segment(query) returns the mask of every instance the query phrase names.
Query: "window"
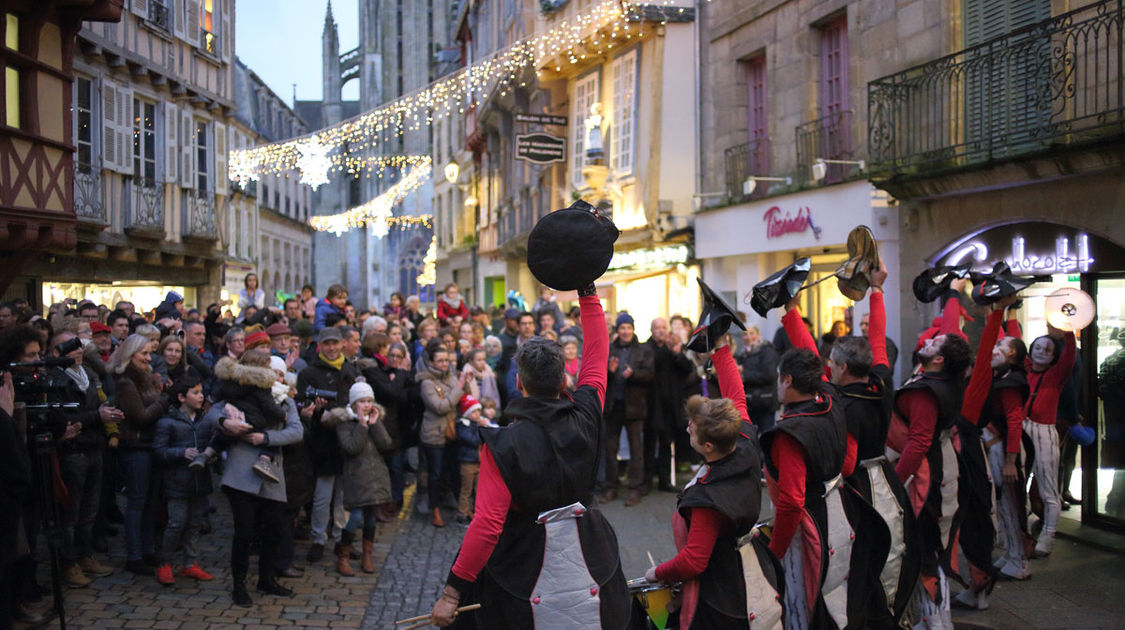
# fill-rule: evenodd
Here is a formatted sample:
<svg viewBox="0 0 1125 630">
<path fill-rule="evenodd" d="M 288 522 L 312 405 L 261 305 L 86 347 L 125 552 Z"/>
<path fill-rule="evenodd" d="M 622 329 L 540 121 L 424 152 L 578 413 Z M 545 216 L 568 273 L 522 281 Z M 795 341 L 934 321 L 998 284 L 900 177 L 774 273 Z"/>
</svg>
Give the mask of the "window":
<svg viewBox="0 0 1125 630">
<path fill-rule="evenodd" d="M 612 70 L 613 112 L 611 165 L 616 174 L 632 173 L 634 158 L 634 142 L 637 112 L 636 101 L 636 85 L 637 49 L 635 48 L 613 60 Z"/>
<path fill-rule="evenodd" d="M 133 177 L 136 185 L 151 188 L 156 186 L 156 142 L 155 119 L 155 104 L 139 99 L 134 99 L 133 104 L 134 119 L 132 123 L 133 149 Z"/>
<path fill-rule="evenodd" d="M 822 118 L 850 109 L 848 105 L 848 54 L 846 16 L 841 16 L 822 26 L 820 30 L 821 76 L 820 105 Z"/>
<path fill-rule="evenodd" d="M 745 67 L 748 89 L 748 115 L 747 126 L 749 141 L 768 138 L 768 109 L 766 87 L 766 56 L 761 55 L 746 62 Z"/>
<path fill-rule="evenodd" d="M 572 163 L 572 181 L 575 187 L 581 188 L 585 186 L 582 169 L 585 164 L 585 148 L 586 128 L 584 122 L 590 112 L 590 108 L 594 103 L 599 101 L 599 87 L 600 73 L 595 71 L 586 76 L 576 80 L 572 102 L 572 113 L 571 120 L 573 152 Z"/>
<path fill-rule="evenodd" d="M 202 44 L 205 51 L 214 55 L 218 55 L 218 43 L 214 27 L 214 4 L 215 0 L 203 0 L 203 10 L 200 16 L 201 38 Z"/>
<path fill-rule="evenodd" d="M 93 105 L 92 82 L 89 78 L 77 77 L 75 84 L 75 142 L 77 149 L 76 156 L 78 172 L 88 174 L 92 172 L 92 161 L 94 153 L 93 144 Z"/>
<path fill-rule="evenodd" d="M 195 140 L 196 160 L 197 172 L 196 170 L 197 182 L 196 191 L 200 197 L 206 196 L 209 191 L 209 164 L 208 125 L 206 121 L 197 120 L 195 124 Z"/>
<path fill-rule="evenodd" d="M 148 21 L 162 29 L 168 31 L 170 26 L 169 21 L 169 12 L 165 0 L 147 0 L 148 4 Z"/>
<path fill-rule="evenodd" d="M 3 123 L 11 127 L 20 127 L 20 98 L 21 76 L 19 69 L 8 66 L 5 70 L 4 85 L 5 105 Z M 8 49 L 19 50 L 19 18 L 12 14 L 6 14 L 4 44 Z"/>
</svg>

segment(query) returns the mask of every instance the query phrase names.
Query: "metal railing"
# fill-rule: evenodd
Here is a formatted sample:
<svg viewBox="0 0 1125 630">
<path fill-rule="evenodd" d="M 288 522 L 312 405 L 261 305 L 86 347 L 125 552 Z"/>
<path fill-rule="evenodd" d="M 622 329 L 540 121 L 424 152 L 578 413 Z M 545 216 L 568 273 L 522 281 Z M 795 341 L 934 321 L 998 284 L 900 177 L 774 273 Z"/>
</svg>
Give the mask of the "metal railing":
<svg viewBox="0 0 1125 630">
<path fill-rule="evenodd" d="M 170 31 L 169 13 L 168 9 L 163 0 L 148 0 L 148 21 L 154 25 L 166 31 Z"/>
<path fill-rule="evenodd" d="M 201 37 L 200 42 L 204 51 L 212 55 L 217 56 L 219 55 L 219 40 L 215 34 L 205 28 L 201 28 Z"/>
<path fill-rule="evenodd" d="M 877 175 L 929 173 L 1015 158 L 1057 149 L 1103 142 L 1125 134 L 1125 81 L 1122 31 L 1125 24 L 1125 0 L 1104 0 L 1019 30 L 990 41 L 868 83 L 869 147 L 871 170 Z"/>
<path fill-rule="evenodd" d="M 88 163 L 78 162 L 76 159 L 75 164 L 74 191 L 74 204 L 75 214 L 78 219 L 95 223 L 106 223 L 105 208 L 101 195 L 101 170 Z"/>
<path fill-rule="evenodd" d="M 797 179 L 799 184 L 804 185 L 813 182 L 811 166 L 817 159 L 834 160 L 854 160 L 851 132 L 852 110 L 843 110 L 796 127 Z M 854 166 L 842 164 L 829 164 L 826 170 L 826 175 L 820 183 L 829 184 L 838 183 L 846 180 L 856 172 Z"/>
<path fill-rule="evenodd" d="M 185 191 L 186 197 L 184 231 L 184 236 L 199 239 L 214 240 L 218 238 L 215 217 L 216 211 L 214 197 L 206 191 L 199 193 L 192 191 Z"/>
<path fill-rule="evenodd" d="M 131 178 L 130 193 L 127 197 L 129 203 L 127 229 L 151 233 L 164 234 L 164 186 L 155 180 L 140 178 Z"/>
<path fill-rule="evenodd" d="M 770 142 L 768 138 L 762 138 L 729 148 L 725 151 L 726 181 L 727 195 L 732 202 L 736 202 L 762 197 L 768 190 L 770 182 L 759 182 L 751 195 L 745 195 L 743 191 L 743 184 L 748 177 L 755 176 L 769 176 Z"/>
</svg>

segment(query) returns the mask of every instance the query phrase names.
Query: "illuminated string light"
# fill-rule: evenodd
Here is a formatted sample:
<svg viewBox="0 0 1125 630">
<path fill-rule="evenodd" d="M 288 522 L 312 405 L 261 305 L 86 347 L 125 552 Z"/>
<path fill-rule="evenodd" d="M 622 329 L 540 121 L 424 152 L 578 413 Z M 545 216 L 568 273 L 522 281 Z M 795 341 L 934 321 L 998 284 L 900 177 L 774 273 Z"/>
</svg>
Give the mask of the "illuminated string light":
<svg viewBox="0 0 1125 630">
<path fill-rule="evenodd" d="M 436 238 L 432 238 L 428 249 L 423 259 L 423 271 L 419 273 L 416 279 L 417 284 L 421 286 L 431 286 L 436 284 Z"/>
<path fill-rule="evenodd" d="M 339 235 L 351 229 L 367 226 L 374 237 L 379 238 L 386 236 L 392 224 L 409 225 L 408 217 L 392 217 L 393 207 L 409 194 L 418 188 L 428 180 L 432 172 L 431 161 L 428 161 L 413 167 L 403 178 L 378 196 L 365 203 L 341 213 L 330 215 L 321 215 L 310 217 L 309 223 L 314 229 Z M 427 220 L 423 217 L 417 217 L 420 223 Z"/>
<path fill-rule="evenodd" d="M 297 148 L 299 156 L 295 165 L 300 172 L 301 182 L 310 186 L 315 190 L 329 182 L 327 174 L 332 165 L 332 161 L 328 156 L 330 148 L 322 144 L 314 137 L 299 144 Z"/>
<path fill-rule="evenodd" d="M 269 173 L 278 173 L 292 169 L 305 153 L 301 150 L 310 140 L 340 155 L 372 147 L 433 123 L 436 118 L 463 113 L 482 96 L 497 88 L 503 96 L 517 83 L 526 84 L 522 78 L 529 69 L 543 70 L 552 59 L 555 72 L 562 72 L 562 61 L 574 64 L 590 55 L 606 53 L 623 40 L 627 41 L 640 36 L 640 28 L 630 25 L 630 21 L 639 21 L 644 13 L 643 5 L 617 0 L 606 0 L 567 20 L 563 20 L 545 32 L 514 44 L 428 85 L 353 118 L 303 137 L 230 152 L 229 162 L 230 176 L 241 181 Z M 666 23 L 670 14 L 684 9 L 665 0 L 661 23 Z M 355 176 L 357 169 L 346 167 L 346 158 L 335 157 L 333 162 L 339 167 L 344 160 L 344 170 Z M 319 163 L 313 163 L 309 176 L 324 174 Z"/>
</svg>

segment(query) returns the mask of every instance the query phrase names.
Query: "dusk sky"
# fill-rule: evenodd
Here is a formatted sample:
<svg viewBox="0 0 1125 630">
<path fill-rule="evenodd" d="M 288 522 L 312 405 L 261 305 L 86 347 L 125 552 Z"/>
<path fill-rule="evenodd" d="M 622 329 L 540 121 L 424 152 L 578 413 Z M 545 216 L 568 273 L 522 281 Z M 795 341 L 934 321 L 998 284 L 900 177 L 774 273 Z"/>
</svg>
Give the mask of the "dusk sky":
<svg viewBox="0 0 1125 630">
<path fill-rule="evenodd" d="M 321 38 L 323 30 L 326 0 L 238 0 L 236 20 L 237 56 L 255 72 L 287 103 L 291 104 L 294 82 L 299 100 L 318 100 L 322 97 L 321 56 Z M 338 26 L 341 52 L 354 48 L 357 43 L 357 0 L 332 0 L 333 13 Z M 344 87 L 343 96 L 345 100 L 358 99 L 358 81 L 353 81 Z"/>
</svg>

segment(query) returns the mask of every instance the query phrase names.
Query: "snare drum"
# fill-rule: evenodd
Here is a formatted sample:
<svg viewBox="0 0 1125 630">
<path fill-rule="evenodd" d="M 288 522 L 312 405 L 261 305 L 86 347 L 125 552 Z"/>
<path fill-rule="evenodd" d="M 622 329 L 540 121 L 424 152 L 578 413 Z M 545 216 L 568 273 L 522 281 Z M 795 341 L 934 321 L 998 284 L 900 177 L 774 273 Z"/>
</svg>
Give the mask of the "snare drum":
<svg viewBox="0 0 1125 630">
<path fill-rule="evenodd" d="M 672 599 L 672 587 L 648 582 L 643 577 L 628 581 L 627 585 L 631 594 L 634 598 L 639 607 L 643 609 L 654 627 L 658 630 L 665 630 L 669 615 L 668 606 Z"/>
</svg>

